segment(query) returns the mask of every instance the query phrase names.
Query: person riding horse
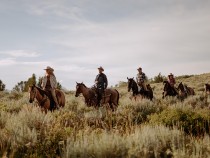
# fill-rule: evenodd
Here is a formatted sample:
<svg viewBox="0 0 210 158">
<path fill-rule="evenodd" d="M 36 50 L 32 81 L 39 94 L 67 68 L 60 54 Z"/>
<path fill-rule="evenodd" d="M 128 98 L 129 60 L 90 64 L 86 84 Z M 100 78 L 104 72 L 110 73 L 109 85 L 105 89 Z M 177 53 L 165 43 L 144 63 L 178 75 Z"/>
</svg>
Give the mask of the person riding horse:
<svg viewBox="0 0 210 158">
<path fill-rule="evenodd" d="M 96 76 L 95 83 L 96 87 L 97 99 L 97 106 L 100 106 L 100 102 L 103 96 L 104 92 L 108 85 L 108 81 L 106 75 L 102 72 L 104 71 L 103 67 L 100 66 L 98 69 L 99 70 L 99 74 Z"/>
<path fill-rule="evenodd" d="M 173 74 L 171 72 L 168 76 L 168 81 L 170 85 L 173 89 L 175 93 L 178 93 L 177 89 L 175 87 L 176 82 Z"/>
<path fill-rule="evenodd" d="M 148 91 L 147 87 L 145 81 L 146 83 L 146 76 L 144 72 L 142 72 L 142 68 L 140 67 L 136 70 L 138 70 L 138 75 L 137 73 L 136 80 L 139 87 L 140 85 L 141 89 L 142 87 L 144 91 Z"/>
<path fill-rule="evenodd" d="M 55 90 L 57 87 L 57 81 L 53 71 L 55 70 L 49 66 L 47 66 L 47 68 L 43 70 L 46 70 L 46 75 L 43 77 L 41 86 L 43 90 L 44 90 L 51 94 L 53 99 L 55 103 L 56 108 L 59 109 L 60 107 L 60 106 L 57 99 L 56 95 Z"/>
</svg>

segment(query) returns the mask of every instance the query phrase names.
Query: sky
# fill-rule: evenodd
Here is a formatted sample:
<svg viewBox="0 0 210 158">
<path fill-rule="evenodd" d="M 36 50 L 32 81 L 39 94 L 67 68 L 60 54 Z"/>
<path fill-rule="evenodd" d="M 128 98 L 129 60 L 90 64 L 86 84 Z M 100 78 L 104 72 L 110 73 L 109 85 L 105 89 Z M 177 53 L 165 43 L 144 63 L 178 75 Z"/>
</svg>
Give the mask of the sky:
<svg viewBox="0 0 210 158">
<path fill-rule="evenodd" d="M 127 81 L 127 77 L 135 77 L 137 73 L 137 68 L 142 67 L 144 73 L 150 78 L 156 76 L 160 71 L 162 75 L 167 75 L 172 72 L 175 76 L 207 73 L 210 72 L 210 0 L 101 0 L 7 0 L 0 0 L 0 78 L 10 91 L 19 81 L 25 81 L 35 73 L 37 78 L 45 75 L 44 67 L 50 66 L 54 68 L 56 77 L 63 87 L 70 90 L 75 90 L 76 82 L 83 82 L 90 88 L 94 83 L 95 78 L 98 73 L 98 67 L 101 66 L 105 69 L 104 73 L 107 75 L 109 86 L 114 86 L 121 81 Z"/>
</svg>

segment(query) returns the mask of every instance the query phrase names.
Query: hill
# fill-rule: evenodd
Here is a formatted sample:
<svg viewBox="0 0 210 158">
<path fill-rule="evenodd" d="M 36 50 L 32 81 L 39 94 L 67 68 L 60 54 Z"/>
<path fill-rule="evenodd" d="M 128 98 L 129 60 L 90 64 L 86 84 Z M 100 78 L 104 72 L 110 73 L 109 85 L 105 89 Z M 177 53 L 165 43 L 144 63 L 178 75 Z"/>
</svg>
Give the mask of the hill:
<svg viewBox="0 0 210 158">
<path fill-rule="evenodd" d="M 0 92 L 0 157 L 48 157 L 146 157 L 173 157 L 177 158 L 194 157 L 208 157 L 210 153 L 210 128 L 210 113 L 209 108 L 210 104 L 209 97 L 205 95 L 203 87 L 205 83 L 210 83 L 210 73 L 205 74 L 185 76 L 177 76 L 177 82 L 183 82 L 195 89 L 196 95 L 188 98 L 183 101 L 170 97 L 165 99 L 161 99 L 163 83 L 152 83 L 151 85 L 154 89 L 155 100 L 151 101 L 144 99 L 135 101 L 130 98 L 131 94 L 127 92 L 127 84 L 121 81 L 116 88 L 120 93 L 120 102 L 116 112 L 111 112 L 107 107 L 102 107 L 97 110 L 92 107 L 87 107 L 84 103 L 84 99 L 82 96 L 75 99 L 74 92 L 66 94 L 66 105 L 63 109 L 50 112 L 46 114 L 41 111 L 36 102 L 29 104 L 27 93 L 16 93 Z"/>
</svg>

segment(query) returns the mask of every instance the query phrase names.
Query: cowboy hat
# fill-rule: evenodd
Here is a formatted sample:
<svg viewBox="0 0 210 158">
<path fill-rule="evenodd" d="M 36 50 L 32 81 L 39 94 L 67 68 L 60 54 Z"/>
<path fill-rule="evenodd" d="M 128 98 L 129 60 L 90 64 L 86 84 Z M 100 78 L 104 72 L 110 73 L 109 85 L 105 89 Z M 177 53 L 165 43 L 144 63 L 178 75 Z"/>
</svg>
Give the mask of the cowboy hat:
<svg viewBox="0 0 210 158">
<path fill-rule="evenodd" d="M 142 68 L 140 67 L 136 70 L 142 70 Z"/>
<path fill-rule="evenodd" d="M 103 67 L 100 66 L 98 69 L 104 71 Z"/>
<path fill-rule="evenodd" d="M 47 66 L 46 69 L 43 70 L 49 70 L 54 71 L 54 69 L 49 66 Z"/>
<path fill-rule="evenodd" d="M 173 76 L 173 74 L 171 73 L 167 76 Z"/>
</svg>

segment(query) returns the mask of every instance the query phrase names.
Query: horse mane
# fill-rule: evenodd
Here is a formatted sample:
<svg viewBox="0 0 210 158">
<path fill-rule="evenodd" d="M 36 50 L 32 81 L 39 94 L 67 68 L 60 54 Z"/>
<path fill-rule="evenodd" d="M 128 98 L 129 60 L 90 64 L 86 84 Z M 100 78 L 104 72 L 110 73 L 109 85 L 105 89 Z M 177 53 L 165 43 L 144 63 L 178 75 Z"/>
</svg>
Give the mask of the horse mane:
<svg viewBox="0 0 210 158">
<path fill-rule="evenodd" d="M 42 96 L 47 95 L 47 92 L 40 88 L 41 87 L 33 86 L 36 87 Z"/>
<path fill-rule="evenodd" d="M 169 83 L 168 84 L 170 83 L 166 80 L 162 82 L 164 83 L 163 84 Z"/>
<path fill-rule="evenodd" d="M 81 85 L 85 87 L 86 88 L 87 88 L 85 84 L 83 82 L 81 83 L 77 83 L 76 81 L 77 85 Z"/>
<path fill-rule="evenodd" d="M 83 83 L 80 84 L 82 85 L 86 88 L 87 88 L 85 84 Z"/>
<path fill-rule="evenodd" d="M 132 81 L 132 85 L 134 86 L 129 85 L 131 86 L 127 85 L 132 89 L 133 92 L 133 96 L 134 94 L 137 95 L 138 93 L 138 86 L 135 80 L 133 79 L 135 78 L 127 78 L 131 83 Z"/>
<path fill-rule="evenodd" d="M 180 87 L 180 89 L 185 87 L 183 83 L 181 81 L 178 86 L 179 89 Z"/>
<path fill-rule="evenodd" d="M 137 82 L 133 79 L 135 78 L 129 78 L 129 80 L 131 80 L 136 83 Z"/>
</svg>

